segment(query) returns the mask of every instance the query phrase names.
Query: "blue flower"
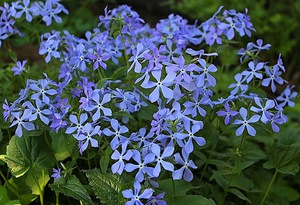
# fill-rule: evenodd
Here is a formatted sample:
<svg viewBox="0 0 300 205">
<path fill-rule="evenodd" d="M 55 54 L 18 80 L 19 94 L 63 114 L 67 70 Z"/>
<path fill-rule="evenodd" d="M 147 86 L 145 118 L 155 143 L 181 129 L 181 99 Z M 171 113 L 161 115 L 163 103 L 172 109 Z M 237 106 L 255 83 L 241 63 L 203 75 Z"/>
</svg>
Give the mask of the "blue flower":
<svg viewBox="0 0 300 205">
<path fill-rule="evenodd" d="M 144 54 L 148 53 L 149 51 L 149 49 L 145 49 L 142 43 L 137 44 L 137 49 L 135 53 L 129 60 L 129 62 L 132 62 L 131 66 L 129 67 L 128 72 L 134 67 L 134 71 L 137 73 L 140 73 L 142 68 L 142 66 L 140 62 L 139 63 L 139 59 L 144 59 Z"/>
<path fill-rule="evenodd" d="M 34 83 L 30 84 L 30 86 L 31 90 L 36 91 L 38 92 L 33 94 L 32 93 L 31 99 L 35 100 L 39 98 L 41 95 L 42 99 L 42 102 L 46 103 L 44 104 L 49 104 L 50 102 L 50 97 L 49 99 L 48 95 L 53 95 L 57 94 L 57 91 L 54 89 L 49 89 L 49 81 L 45 79 L 41 79 L 43 80 L 39 80 L 38 83 Z"/>
<path fill-rule="evenodd" d="M 241 107 L 239 111 L 239 113 L 243 120 L 237 119 L 233 122 L 233 124 L 242 125 L 235 131 L 236 136 L 241 136 L 245 129 L 246 128 L 249 135 L 254 136 L 256 135 L 256 131 L 250 124 L 250 123 L 254 123 L 258 121 L 260 118 L 260 116 L 258 115 L 254 115 L 249 119 L 247 119 L 248 112 L 246 108 L 242 107 Z"/>
<path fill-rule="evenodd" d="M 117 149 L 121 143 L 123 143 L 125 141 L 126 137 L 125 137 L 121 134 L 128 133 L 129 129 L 125 126 L 124 125 L 120 125 L 118 121 L 115 119 L 111 119 L 110 124 L 111 122 L 111 127 L 112 127 L 114 131 L 109 130 L 111 129 L 106 128 L 103 130 L 103 134 L 107 136 L 114 136 L 112 140 L 111 141 L 110 145 L 113 150 Z"/>
<path fill-rule="evenodd" d="M 248 63 L 249 70 L 246 70 L 242 72 L 242 75 L 244 75 L 247 83 L 249 83 L 253 78 L 254 77 L 260 79 L 264 78 L 263 77 L 262 73 L 257 72 L 261 70 L 262 70 L 263 66 L 264 68 L 264 63 L 261 62 L 256 64 L 252 61 Z"/>
<path fill-rule="evenodd" d="M 15 18 L 20 18 L 25 12 L 26 17 L 26 21 L 31 22 L 33 18 L 32 15 L 33 11 L 34 13 L 34 8 L 30 7 L 30 0 L 24 0 L 22 1 L 23 5 L 22 5 L 19 4 L 15 6 L 15 9 L 18 10 L 15 16 Z"/>
<path fill-rule="evenodd" d="M 209 86 L 215 86 L 216 84 L 216 79 L 208 72 L 216 72 L 217 70 L 216 66 L 212 64 L 208 65 L 207 66 L 207 62 L 203 59 L 198 59 L 198 63 L 200 64 L 200 67 L 196 67 L 198 68 L 196 69 L 199 74 L 200 75 L 197 75 L 196 83 L 197 87 L 202 87 L 206 84 L 204 83 L 207 82 L 209 83 Z"/>
<path fill-rule="evenodd" d="M 74 127 L 69 126 L 66 130 L 66 134 L 71 134 L 75 132 L 76 131 L 77 131 L 76 135 L 79 135 L 82 130 L 84 125 L 82 124 L 85 123 L 87 121 L 88 117 L 89 116 L 85 113 L 82 113 L 79 118 L 79 121 L 76 116 L 71 114 L 69 117 L 71 123 L 75 125 Z"/>
<path fill-rule="evenodd" d="M 153 162 L 154 162 L 155 156 L 153 153 L 149 153 L 144 156 L 143 159 L 140 152 L 136 150 L 132 150 L 133 153 L 132 158 L 136 163 L 137 164 L 128 163 L 125 165 L 125 169 L 127 172 L 131 172 L 137 169 L 138 169 L 138 172 L 136 174 L 135 179 L 140 182 L 142 182 L 144 179 L 144 174 L 148 174 L 147 175 L 152 177 L 153 175 L 153 168 L 148 166 L 147 165 Z"/>
<path fill-rule="evenodd" d="M 102 116 L 101 113 L 102 112 L 104 116 L 111 116 L 112 114 L 112 113 L 111 109 L 103 106 L 105 104 L 109 102 L 110 102 L 111 98 L 109 93 L 107 93 L 102 96 L 101 97 L 102 99 L 100 103 L 100 94 L 98 90 L 94 90 L 92 94 L 90 95 L 92 96 L 91 98 L 92 100 L 90 104 L 87 108 L 84 109 L 87 111 L 92 111 L 96 109 L 96 112 L 93 114 L 92 119 L 95 122 Z"/>
<path fill-rule="evenodd" d="M 286 81 L 282 78 L 280 76 L 282 73 L 279 66 L 274 66 L 273 69 L 269 68 L 270 67 L 265 66 L 265 70 L 267 75 L 267 78 L 264 78 L 262 82 L 262 86 L 266 87 L 270 85 L 271 83 L 271 91 L 274 93 L 276 91 L 276 87 L 275 83 L 277 83 L 281 85 Z"/>
<path fill-rule="evenodd" d="M 50 121 L 48 117 L 44 116 L 47 115 L 49 115 L 53 113 L 48 109 L 43 109 L 43 108 L 45 105 L 41 100 L 37 98 L 35 101 L 35 103 L 36 107 L 33 106 L 31 102 L 27 101 L 25 103 L 28 108 L 33 112 L 29 118 L 30 121 L 36 120 L 37 119 L 37 115 L 47 126 L 49 122 Z"/>
<path fill-rule="evenodd" d="M 125 143 L 123 143 L 121 147 L 122 149 L 121 153 L 117 150 L 115 150 L 111 156 L 111 159 L 118 160 L 118 161 L 113 164 L 111 168 L 113 174 L 114 173 L 119 173 L 117 174 L 121 175 L 125 167 L 124 159 L 125 160 L 130 160 L 131 156 L 132 158 L 133 152 L 131 150 L 127 150 L 127 144 Z"/>
<path fill-rule="evenodd" d="M 251 105 L 250 110 L 256 113 L 262 112 L 262 115 L 260 119 L 263 123 L 266 123 L 271 120 L 271 114 L 268 110 L 275 107 L 275 105 L 274 100 L 267 100 L 265 104 L 265 107 L 263 107 L 260 101 L 261 99 L 257 97 L 254 97 L 254 102 L 255 100 L 256 106 L 257 104 L 259 108 L 252 106 Z"/>
<path fill-rule="evenodd" d="M 240 91 L 242 93 L 246 92 L 248 89 L 248 85 L 244 84 L 241 84 L 247 80 L 244 78 L 242 78 L 242 74 L 241 73 L 237 73 L 234 77 L 234 78 L 236 81 L 236 83 L 233 83 L 228 86 L 228 88 L 234 88 L 230 93 L 231 95 L 235 95 Z"/>
<path fill-rule="evenodd" d="M 25 109 L 24 112 L 20 111 L 11 113 L 14 118 L 14 120 L 10 126 L 11 127 L 17 125 L 17 127 L 15 133 L 16 136 L 21 137 L 23 135 L 22 128 L 23 126 L 27 131 L 31 131 L 35 129 L 34 124 L 29 121 L 30 116 L 32 115 L 32 111 L 29 109 Z"/>
<path fill-rule="evenodd" d="M 187 141 L 184 146 L 184 151 L 188 154 L 189 154 L 194 150 L 193 139 L 199 146 L 203 146 L 206 144 L 206 140 L 202 137 L 200 137 L 196 136 L 196 134 L 199 130 L 203 128 L 203 122 L 199 121 L 201 122 L 194 123 L 191 127 L 191 124 L 189 120 L 185 120 L 184 123 L 184 128 L 187 133 L 183 132 L 179 133 L 176 133 L 176 137 L 181 139 L 185 139 L 188 138 Z"/>
<path fill-rule="evenodd" d="M 55 169 L 54 167 L 52 170 L 53 172 L 51 176 L 52 177 L 56 180 L 60 178 L 61 176 L 61 168 Z"/>
<path fill-rule="evenodd" d="M 216 112 L 217 115 L 220 116 L 225 117 L 224 120 L 224 124 L 227 125 L 231 122 L 232 118 L 236 116 L 238 113 L 237 111 L 233 110 L 231 110 L 228 102 L 225 102 L 224 106 L 225 110 L 226 111 L 221 110 Z"/>
<path fill-rule="evenodd" d="M 149 189 L 145 189 L 140 195 L 141 187 L 140 182 L 136 181 L 134 183 L 134 191 L 133 191 L 130 189 L 129 189 L 122 191 L 122 195 L 126 198 L 131 200 L 125 203 L 125 205 L 143 205 L 143 202 L 142 204 L 141 199 L 149 199 L 152 195 L 154 191 L 155 190 Z"/>
<path fill-rule="evenodd" d="M 183 150 L 182 151 L 182 158 L 179 153 L 177 153 L 174 155 L 176 164 L 182 165 L 182 167 L 180 169 L 176 170 L 172 173 L 172 176 L 174 180 L 179 180 L 183 178 L 184 180 L 188 182 L 192 181 L 193 177 L 193 174 L 189 168 L 189 167 L 194 169 L 198 168 L 197 167 L 192 160 L 188 160 L 189 155 Z"/>
<path fill-rule="evenodd" d="M 99 136 L 100 134 L 100 126 L 97 126 L 93 127 L 91 123 L 86 123 L 83 128 L 81 134 L 73 136 L 76 138 L 76 139 L 83 142 L 82 146 L 80 146 L 80 153 L 83 153 L 87 148 L 89 143 L 90 143 L 92 147 L 98 147 L 98 141 L 95 139 L 91 137 L 95 136 Z"/>
<path fill-rule="evenodd" d="M 151 150 L 154 154 L 156 158 L 156 164 L 153 171 L 153 175 L 154 177 L 158 177 L 161 171 L 161 166 L 166 170 L 173 172 L 174 171 L 174 167 L 172 163 L 165 161 L 162 159 L 170 157 L 173 153 L 174 151 L 174 147 L 169 146 L 164 148 L 162 154 L 161 153 L 161 149 L 159 145 L 155 144 L 154 143 L 151 147 Z"/>
<path fill-rule="evenodd" d="M 160 193 L 162 194 L 159 194 L 155 196 L 151 196 L 146 204 L 147 205 L 167 205 L 167 203 L 163 200 L 165 193 Z"/>
<path fill-rule="evenodd" d="M 296 98 L 297 94 L 297 92 L 292 92 L 292 88 L 293 90 L 294 86 L 287 86 L 284 91 L 280 94 L 281 95 L 277 97 L 276 100 L 280 102 L 279 106 L 281 107 L 285 107 L 287 105 L 294 108 L 295 104 L 292 100 L 292 99 Z"/>
<path fill-rule="evenodd" d="M 160 91 L 161 91 L 164 97 L 168 99 L 172 99 L 173 97 L 173 90 L 168 87 L 172 85 L 175 78 L 176 74 L 173 72 L 168 73 L 166 77 L 162 80 L 161 79 L 162 72 L 161 71 L 157 71 L 152 73 L 157 82 L 149 81 L 148 82 L 141 85 L 144 88 L 151 88 L 155 87 L 155 88 L 151 93 L 149 96 L 149 100 L 152 102 L 156 102 L 159 99 L 160 95 Z"/>
<path fill-rule="evenodd" d="M 27 60 L 23 60 L 25 61 L 20 62 L 22 61 L 18 61 L 16 64 L 16 65 L 17 66 L 10 69 L 14 72 L 14 76 L 19 75 L 23 72 L 25 68 L 25 64 L 27 63 Z"/>
</svg>

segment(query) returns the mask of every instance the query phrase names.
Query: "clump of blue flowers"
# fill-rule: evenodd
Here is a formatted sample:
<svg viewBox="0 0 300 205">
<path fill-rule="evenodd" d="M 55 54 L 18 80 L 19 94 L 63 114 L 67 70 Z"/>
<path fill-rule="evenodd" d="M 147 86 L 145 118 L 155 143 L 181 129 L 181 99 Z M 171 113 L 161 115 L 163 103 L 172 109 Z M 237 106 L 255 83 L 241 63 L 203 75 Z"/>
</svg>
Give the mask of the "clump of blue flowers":
<svg viewBox="0 0 300 205">
<path fill-rule="evenodd" d="M 216 129 L 221 131 L 227 127 L 233 129 L 236 136 L 257 136 L 257 127 L 265 126 L 270 132 L 279 132 L 281 124 L 286 123 L 288 119 L 284 112 L 285 107 L 294 105 L 293 100 L 297 94 L 284 78 L 282 74 L 286 71 L 280 54 L 275 64 L 262 61 L 257 57 L 259 53 L 269 49 L 272 45 L 266 44 L 260 39 L 239 50 L 240 64 L 225 92 L 219 93 L 222 76 L 222 69 L 219 64 L 217 46 L 229 43 L 235 38 L 250 37 L 255 30 L 246 9 L 243 13 L 233 10 L 227 10 L 222 7 L 208 20 L 200 24 L 190 24 L 181 16 L 172 14 L 158 22 L 154 28 L 150 27 L 139 15 L 128 6 L 123 5 L 111 10 L 106 8 L 104 14 L 99 16 L 99 24 L 91 31 L 87 31 L 84 37 L 78 37 L 66 31 L 51 31 L 40 36 L 39 54 L 43 56 L 46 63 L 50 64 L 55 61 L 60 63 L 56 79 L 50 79 L 45 73 L 42 79 L 27 79 L 26 84 L 15 101 L 10 103 L 6 101 L 3 105 L 5 121 L 9 122 L 17 137 L 27 137 L 26 133 L 41 129 L 47 129 L 51 132 L 62 133 L 61 137 L 71 137 L 76 140 L 80 155 L 86 155 L 89 149 L 102 149 L 109 146 L 110 152 L 109 172 L 118 175 L 127 174 L 133 176 L 132 188 L 122 190 L 122 196 L 128 200 L 125 205 L 142 204 L 165 204 L 163 192 L 158 192 L 160 179 L 166 175 L 175 180 L 182 179 L 190 183 L 193 179 L 198 168 L 195 152 L 200 147 L 205 147 L 211 136 L 204 134 L 205 127 L 216 119 L 225 124 Z M 24 17 L 29 23 L 34 18 L 40 18 L 48 26 L 54 22 L 61 23 L 62 19 L 58 14 L 69 12 L 58 0 L 36 1 L 23 0 L 4 4 L 0 20 L 0 44 L 12 35 L 21 33 L 15 25 L 15 20 Z M 12 69 L 15 75 L 22 75 L 28 63 L 19 61 Z M 52 177 L 56 180 L 62 177 L 61 168 L 53 168 Z M 276 97 L 270 97 L 255 91 L 262 88 L 267 89 Z"/>
</svg>

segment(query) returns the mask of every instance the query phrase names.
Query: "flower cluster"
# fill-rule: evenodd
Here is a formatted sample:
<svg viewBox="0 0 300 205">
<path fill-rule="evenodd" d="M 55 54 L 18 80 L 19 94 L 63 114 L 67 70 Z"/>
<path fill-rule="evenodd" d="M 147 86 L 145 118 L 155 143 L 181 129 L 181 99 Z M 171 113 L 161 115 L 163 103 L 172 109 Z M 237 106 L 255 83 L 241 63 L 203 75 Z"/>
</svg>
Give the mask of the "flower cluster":
<svg viewBox="0 0 300 205">
<path fill-rule="evenodd" d="M 31 131 L 39 128 L 41 123 L 49 126 L 52 131 L 62 131 L 78 140 L 78 147 L 82 155 L 89 146 L 96 148 L 100 146 L 100 141 L 108 141 L 113 152 L 110 158 L 115 161 L 111 166 L 112 173 L 122 174 L 123 172 L 132 173 L 135 179 L 133 190 L 123 190 L 122 195 L 129 200 L 126 204 L 140 204 L 148 200 L 147 204 L 166 204 L 162 199 L 164 194 L 153 196 L 154 190 L 150 188 L 141 189 L 144 182 L 149 180 L 155 188 L 155 182 L 161 175 L 169 172 L 174 180 L 184 179 L 189 182 L 193 180 L 193 170 L 198 169 L 191 156 L 194 150 L 199 146 L 205 146 L 208 136 L 202 136 L 201 132 L 205 125 L 205 118 L 209 115 L 224 117 L 224 125 L 236 127 L 236 136 L 242 135 L 245 131 L 252 136 L 256 136 L 256 129 L 252 125 L 259 123 L 268 124 L 275 133 L 279 131 L 279 124 L 286 123 L 287 117 L 282 113 L 285 106 L 293 106 L 292 100 L 298 94 L 292 91 L 293 86 L 288 86 L 277 98 L 273 99 L 254 93 L 254 88 L 259 86 L 270 87 L 272 92 L 277 91 L 277 86 L 288 82 L 281 76 L 285 71 L 280 55 L 277 64 L 271 66 L 252 58 L 260 51 L 269 49 L 270 45 L 263 45 L 262 40 L 247 45 L 247 49 L 241 49 L 238 54 L 242 56 L 241 63 L 249 61 L 246 69 L 233 76 L 236 82 L 229 85 L 229 90 L 222 99 L 218 99 L 215 92 L 218 82 L 216 75 L 218 66 L 211 63 L 218 53 L 207 53 L 203 50 L 194 50 L 190 46 L 221 44 L 226 40 L 232 40 L 236 35 L 249 37 L 254 29 L 247 13 L 240 13 L 233 10 L 224 10 L 221 15 L 222 6 L 212 18 L 198 26 L 197 24 L 191 25 L 182 17 L 172 14 L 157 23 L 156 27 L 152 28 L 143 21 L 136 12 L 126 5 L 112 10 L 105 9 L 105 15 L 100 15 L 98 27 L 91 31 L 86 32 L 85 38 L 76 37 L 67 31 L 54 31 L 42 35 L 39 53 L 44 56 L 47 63 L 54 59 L 58 59 L 62 62 L 57 83 L 46 76 L 39 80 L 28 80 L 25 88 L 21 91 L 17 100 L 10 104 L 6 102 L 3 106 L 5 120 L 9 120 L 11 127 L 16 126 L 15 136 L 22 137 L 25 130 Z M 61 12 L 68 12 L 56 1 L 37 2 L 29 5 L 29 0 L 5 6 L 6 16 L 20 18 L 24 12 L 27 21 L 31 21 L 33 16 L 41 15 L 47 26 L 52 23 L 52 17 L 57 23 L 62 20 L 56 15 Z M 146 109 L 150 106 L 157 105 L 151 119 L 145 123 L 137 122 L 135 117 L 142 109 Z M 122 71 L 128 72 L 123 79 L 114 79 Z M 53 177 L 59 178 L 59 170 L 55 169 Z"/>
<path fill-rule="evenodd" d="M 35 18 L 42 18 L 42 22 L 43 20 L 47 26 L 51 25 L 53 20 L 57 23 L 62 23 L 62 18 L 58 16 L 62 12 L 68 15 L 68 10 L 60 2 L 60 0 L 54 0 L 38 1 L 30 2 L 30 0 L 18 0 L 11 3 L 11 4 L 4 2 L 4 6 L 0 8 L 1 13 L 0 20 L 0 48 L 2 44 L 2 41 L 12 35 L 18 33 L 16 34 L 22 35 L 21 33 L 15 25 L 16 19 L 20 18 L 25 17 L 27 22 L 31 22 Z"/>
</svg>

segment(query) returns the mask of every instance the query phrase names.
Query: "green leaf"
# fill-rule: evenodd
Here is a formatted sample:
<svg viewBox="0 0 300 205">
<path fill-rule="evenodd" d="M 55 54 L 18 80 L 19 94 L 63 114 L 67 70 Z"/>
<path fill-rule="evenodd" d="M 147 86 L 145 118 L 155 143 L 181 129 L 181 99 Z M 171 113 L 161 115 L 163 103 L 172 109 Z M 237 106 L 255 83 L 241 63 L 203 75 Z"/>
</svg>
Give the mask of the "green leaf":
<svg viewBox="0 0 300 205">
<path fill-rule="evenodd" d="M 239 198 L 246 201 L 251 204 L 251 202 L 242 192 L 237 189 L 233 188 L 230 188 L 228 192 L 234 194 L 235 195 Z"/>
<path fill-rule="evenodd" d="M 54 153 L 55 157 L 57 161 L 62 161 L 71 156 L 73 148 L 77 146 L 77 142 L 78 142 L 74 137 L 66 135 L 66 134 L 58 132 L 60 133 L 58 134 L 54 132 L 52 132 L 50 133 L 52 141 L 51 143 L 52 149 Z"/>
<path fill-rule="evenodd" d="M 174 180 L 172 183 L 172 179 L 167 179 L 159 182 L 160 188 L 160 189 L 165 191 L 167 195 L 172 196 L 173 194 L 173 184 L 174 182 L 175 196 L 181 196 L 186 195 L 186 193 L 190 190 L 194 188 L 194 186 L 190 183 L 187 182 L 183 180 Z"/>
<path fill-rule="evenodd" d="M 7 191 L 5 187 L 1 185 L 0 186 L 0 204 L 3 205 L 21 205 L 20 201 L 18 200 L 10 200 L 7 194 Z"/>
<path fill-rule="evenodd" d="M 282 198 L 288 199 L 286 200 L 288 201 L 295 201 L 299 199 L 300 195 L 298 191 L 290 186 L 285 185 L 281 184 L 274 184 L 272 188 L 272 191 L 276 193 L 276 194 Z"/>
<path fill-rule="evenodd" d="M 127 117 L 131 119 L 136 121 L 136 119 L 131 115 L 125 111 L 118 111 L 120 112 L 116 112 L 115 111 L 114 116 Z"/>
<path fill-rule="evenodd" d="M 279 143 L 275 143 L 272 148 L 270 152 L 269 161 L 263 164 L 264 168 L 269 169 L 275 168 L 278 172 L 288 174 L 295 175 L 299 170 L 300 149 L 300 144 L 284 145 Z"/>
<path fill-rule="evenodd" d="M 110 146 L 107 146 L 107 147 L 104 153 L 101 157 L 100 162 L 100 166 L 102 173 L 106 173 L 108 168 L 112 152 L 112 150 Z"/>
<path fill-rule="evenodd" d="M 228 175 L 229 175 L 233 174 L 232 170 L 226 170 L 228 169 L 224 170 L 221 170 L 213 171 L 213 173 L 211 177 L 210 176 L 210 181 L 214 179 L 219 176 Z"/>
<path fill-rule="evenodd" d="M 37 199 L 38 195 L 36 195 L 32 194 L 32 192 L 29 186 L 25 183 L 26 178 L 22 177 L 17 178 L 13 177 L 9 179 L 8 180 L 4 185 L 8 193 L 8 195 L 14 197 L 12 198 L 16 198 L 16 196 L 22 205 L 27 205 Z"/>
<path fill-rule="evenodd" d="M 118 79 L 116 80 L 121 79 L 123 78 L 123 77 L 127 75 L 127 71 L 128 67 L 127 66 L 124 66 L 117 68 L 113 73 L 111 76 L 112 79 Z"/>
<path fill-rule="evenodd" d="M 27 185 L 31 188 L 33 194 L 39 194 L 40 190 L 43 190 L 50 178 L 48 171 L 52 168 L 54 163 L 54 159 L 49 149 L 45 144 L 47 144 L 42 137 L 25 137 L 20 138 L 13 136 L 10 141 L 7 147 L 7 152 L 5 158 L 5 160 L 12 173 L 16 177 L 20 177 L 25 175 L 26 179 L 25 181 Z"/>
<path fill-rule="evenodd" d="M 208 199 L 200 195 L 184 195 L 182 196 L 178 196 L 174 198 L 174 205 L 206 205 L 215 205 L 215 203 L 212 199 Z"/>
<path fill-rule="evenodd" d="M 77 200 L 79 200 L 84 202 L 87 204 L 94 204 L 89 195 L 88 194 L 88 193 L 84 186 L 82 185 L 77 177 L 73 175 L 69 175 L 66 177 L 62 177 L 54 181 L 54 183 L 49 185 L 52 190 L 58 193 L 61 193 L 69 197 L 71 197 Z"/>
<path fill-rule="evenodd" d="M 235 187 L 242 190 L 247 191 L 249 191 L 253 189 L 254 188 L 254 184 L 252 180 L 250 179 L 252 178 L 246 177 L 244 176 L 243 173 L 240 175 L 234 175 L 232 178 L 230 185 L 231 187 Z"/>
<path fill-rule="evenodd" d="M 103 174 L 99 169 L 94 169 L 92 170 L 87 170 L 85 171 L 87 178 L 88 176 L 90 186 L 91 186 L 94 191 L 97 198 L 100 199 L 101 203 L 106 204 L 115 204 L 113 205 L 121 204 L 120 199 L 122 200 L 122 196 L 121 193 L 124 182 L 123 178 L 120 175 L 107 173 Z"/>
</svg>

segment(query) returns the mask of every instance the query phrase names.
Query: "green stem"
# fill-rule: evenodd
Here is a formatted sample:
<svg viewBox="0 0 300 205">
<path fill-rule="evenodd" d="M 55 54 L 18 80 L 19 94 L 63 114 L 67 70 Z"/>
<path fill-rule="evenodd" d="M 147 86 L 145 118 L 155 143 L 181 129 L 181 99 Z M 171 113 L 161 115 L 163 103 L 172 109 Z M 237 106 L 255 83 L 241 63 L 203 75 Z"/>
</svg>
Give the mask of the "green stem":
<svg viewBox="0 0 300 205">
<path fill-rule="evenodd" d="M 52 146 L 51 145 L 48 139 L 46 131 L 45 130 L 44 135 L 46 143 L 51 151 L 52 154 L 53 152 L 53 157 L 55 161 L 57 167 L 59 167 L 59 164 L 56 158 L 54 153 L 55 153 Z"/>
<path fill-rule="evenodd" d="M 89 169 L 91 169 L 90 156 L 89 149 L 87 152 L 87 160 Z"/>
<path fill-rule="evenodd" d="M 242 137 L 239 148 L 239 151 L 242 151 L 243 148 L 246 140 L 246 134 L 243 134 Z"/>
<path fill-rule="evenodd" d="M 225 201 L 226 197 L 231 183 L 232 182 L 233 174 L 231 174 L 229 181 L 225 189 L 224 195 L 221 203 L 219 204 L 222 205 L 226 202 Z"/>
<path fill-rule="evenodd" d="M 16 188 L 12 185 L 10 183 L 4 175 L 0 169 L 0 176 L 2 177 L 6 184 L 12 188 L 13 191 L 14 189 L 14 194 L 18 195 L 18 192 Z"/>
<path fill-rule="evenodd" d="M 56 205 L 59 205 L 59 192 L 55 192 L 56 196 Z"/>
<path fill-rule="evenodd" d="M 175 179 L 171 178 L 172 179 L 173 193 L 173 198 L 175 198 L 175 193 L 176 193 L 174 180 Z"/>
<path fill-rule="evenodd" d="M 263 205 L 266 199 L 273 184 L 278 173 L 277 169 L 274 174 L 268 187 L 260 204 L 261 205 Z"/>
</svg>

